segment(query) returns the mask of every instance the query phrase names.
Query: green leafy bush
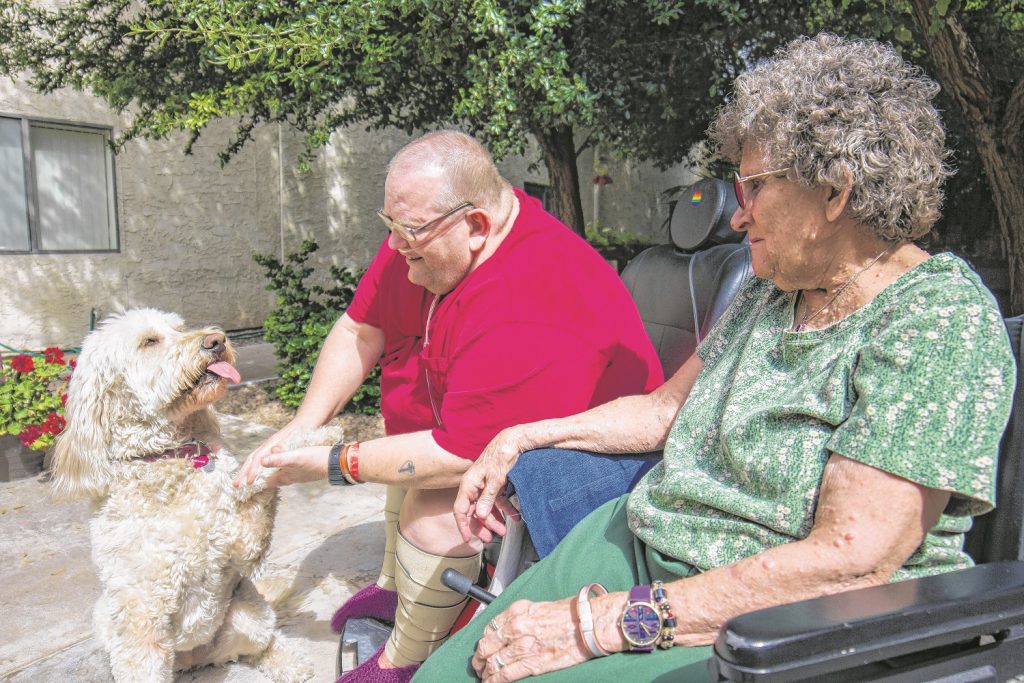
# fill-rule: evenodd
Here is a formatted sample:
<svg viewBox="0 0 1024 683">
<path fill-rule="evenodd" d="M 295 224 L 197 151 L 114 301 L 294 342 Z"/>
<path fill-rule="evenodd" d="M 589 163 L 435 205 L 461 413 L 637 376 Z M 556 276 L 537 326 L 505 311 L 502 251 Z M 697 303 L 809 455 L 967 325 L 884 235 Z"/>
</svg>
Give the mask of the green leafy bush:
<svg viewBox="0 0 1024 683">
<path fill-rule="evenodd" d="M 607 227 L 603 228 L 587 227 L 585 233 L 586 240 L 609 261 L 614 261 L 620 274 L 630 260 L 642 251 L 653 244 L 647 237 L 633 232 Z"/>
<path fill-rule="evenodd" d="M 273 344 L 279 363 L 280 382 L 275 388 L 275 393 L 282 402 L 291 407 L 299 406 L 309 383 L 320 348 L 334 323 L 351 302 L 362 273 L 331 265 L 331 287 L 325 287 L 305 282 L 314 270 L 306 261 L 319 247 L 315 240 L 305 240 L 296 253 L 286 255 L 284 263 L 269 255 L 254 254 L 253 260 L 264 268 L 268 283 L 266 288 L 276 294 L 277 305 L 264 322 L 264 339 Z M 349 402 L 346 409 L 353 412 L 371 414 L 379 413 L 379 366 L 369 376 Z"/>
</svg>

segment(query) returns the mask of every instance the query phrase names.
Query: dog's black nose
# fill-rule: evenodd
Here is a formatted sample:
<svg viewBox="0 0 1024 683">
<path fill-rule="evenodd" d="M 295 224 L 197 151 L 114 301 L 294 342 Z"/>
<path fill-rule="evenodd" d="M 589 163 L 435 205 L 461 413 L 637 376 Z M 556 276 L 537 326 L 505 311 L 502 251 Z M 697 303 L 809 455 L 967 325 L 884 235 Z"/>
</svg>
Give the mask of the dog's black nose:
<svg viewBox="0 0 1024 683">
<path fill-rule="evenodd" d="M 202 346 L 204 350 L 210 351 L 219 356 L 225 351 L 225 334 L 218 332 L 206 335 L 202 341 Z"/>
</svg>

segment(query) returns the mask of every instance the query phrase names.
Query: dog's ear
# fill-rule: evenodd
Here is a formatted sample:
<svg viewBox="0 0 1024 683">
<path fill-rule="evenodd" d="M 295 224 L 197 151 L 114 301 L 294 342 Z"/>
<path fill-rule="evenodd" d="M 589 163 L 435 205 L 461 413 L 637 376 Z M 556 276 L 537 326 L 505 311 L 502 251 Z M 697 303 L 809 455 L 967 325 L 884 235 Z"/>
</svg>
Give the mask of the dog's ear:
<svg viewBox="0 0 1024 683">
<path fill-rule="evenodd" d="M 115 393 L 114 386 L 98 373 L 92 372 L 80 362 L 70 383 L 66 408 L 67 423 L 65 428 L 56 440 L 52 462 L 53 475 L 51 479 L 52 494 L 55 499 L 78 498 L 101 498 L 107 495 L 111 474 L 109 449 L 112 442 L 110 406 L 110 396 Z"/>
</svg>

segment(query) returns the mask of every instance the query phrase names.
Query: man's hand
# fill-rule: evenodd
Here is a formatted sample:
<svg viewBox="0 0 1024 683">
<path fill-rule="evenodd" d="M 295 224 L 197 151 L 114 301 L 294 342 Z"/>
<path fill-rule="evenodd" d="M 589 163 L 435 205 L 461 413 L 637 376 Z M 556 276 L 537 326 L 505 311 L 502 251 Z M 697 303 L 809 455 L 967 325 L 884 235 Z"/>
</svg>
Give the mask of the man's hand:
<svg viewBox="0 0 1024 683">
<path fill-rule="evenodd" d="M 273 488 L 285 485 L 328 479 L 328 457 L 330 450 L 330 446 L 313 446 L 287 451 L 276 450 L 263 456 L 260 462 L 264 468 L 278 468 L 266 478 L 266 488 Z"/>
<path fill-rule="evenodd" d="M 453 509 L 457 525 L 464 541 L 468 542 L 475 535 L 485 542 L 492 541 L 494 534 L 505 535 L 506 527 L 499 512 L 515 517 L 519 513 L 502 494 L 507 482 L 507 476 L 523 450 L 518 432 L 512 427 L 502 431 L 491 441 L 476 461 L 463 475 Z"/>
<path fill-rule="evenodd" d="M 294 419 L 267 439 L 248 455 L 233 479 L 235 488 L 253 484 L 264 466 L 262 462 L 264 457 L 273 453 L 279 453 L 284 450 L 284 446 L 294 434 L 309 432 L 320 425 L 314 424 L 304 424 L 296 419 Z"/>
</svg>

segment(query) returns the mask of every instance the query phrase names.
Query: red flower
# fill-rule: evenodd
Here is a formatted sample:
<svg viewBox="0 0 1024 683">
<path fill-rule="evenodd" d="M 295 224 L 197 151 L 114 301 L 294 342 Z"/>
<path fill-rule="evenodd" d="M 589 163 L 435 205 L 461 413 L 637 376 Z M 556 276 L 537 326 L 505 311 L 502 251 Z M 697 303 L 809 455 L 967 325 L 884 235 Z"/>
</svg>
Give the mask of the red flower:
<svg viewBox="0 0 1024 683">
<path fill-rule="evenodd" d="M 64 428 L 66 424 L 66 421 L 64 417 L 54 412 L 50 412 L 47 418 L 43 425 L 44 430 L 55 436 L 59 434 Z"/>
<path fill-rule="evenodd" d="M 23 373 L 29 373 L 34 371 L 34 360 L 29 356 L 24 354 L 20 354 L 11 359 L 11 366 L 15 371 Z"/>
<path fill-rule="evenodd" d="M 29 447 L 43 434 L 44 430 L 43 425 L 29 425 L 23 428 L 19 435 L 18 435 L 21 442 L 24 446 Z"/>
<path fill-rule="evenodd" d="M 68 395 L 66 393 L 62 393 L 60 397 L 62 405 L 62 406 L 66 406 L 66 404 L 68 399 Z"/>
<path fill-rule="evenodd" d="M 77 362 L 75 358 L 73 358 L 69 360 L 68 365 L 74 370 L 77 366 Z"/>
<path fill-rule="evenodd" d="M 60 365 L 64 365 L 64 351 L 58 347 L 49 347 L 43 350 L 46 362 Z"/>
</svg>

